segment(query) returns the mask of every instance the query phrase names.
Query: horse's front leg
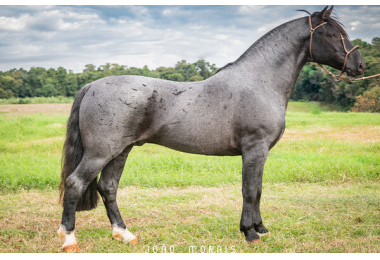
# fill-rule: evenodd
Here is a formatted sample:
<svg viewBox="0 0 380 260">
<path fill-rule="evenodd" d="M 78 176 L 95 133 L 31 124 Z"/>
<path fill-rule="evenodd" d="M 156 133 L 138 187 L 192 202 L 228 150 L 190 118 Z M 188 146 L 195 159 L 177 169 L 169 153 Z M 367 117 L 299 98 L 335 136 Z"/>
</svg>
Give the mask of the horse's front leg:
<svg viewBox="0 0 380 260">
<path fill-rule="evenodd" d="M 252 141 L 245 144 L 242 150 L 243 169 L 242 176 L 242 183 L 243 205 L 241 220 L 240 225 L 240 229 L 245 235 L 248 242 L 260 242 L 260 235 L 268 232 L 264 225 L 263 225 L 260 213 L 260 201 L 262 189 L 262 178 L 264 166 L 268 152 L 268 145 L 263 141 L 258 142 L 256 141 Z"/>
</svg>

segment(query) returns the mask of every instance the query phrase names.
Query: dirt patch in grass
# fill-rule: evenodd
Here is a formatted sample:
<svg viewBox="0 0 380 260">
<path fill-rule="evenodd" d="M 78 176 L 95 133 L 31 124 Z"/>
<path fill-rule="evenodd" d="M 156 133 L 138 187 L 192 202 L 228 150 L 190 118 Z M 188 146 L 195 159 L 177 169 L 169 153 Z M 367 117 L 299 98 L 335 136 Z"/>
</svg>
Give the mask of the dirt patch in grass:
<svg viewBox="0 0 380 260">
<path fill-rule="evenodd" d="M 39 114 L 39 113 L 43 114 L 50 115 L 69 114 L 71 109 L 72 104 L 14 104 L 10 105 L 0 105 L 0 113 L 7 115 L 24 115 Z"/>
<path fill-rule="evenodd" d="M 374 143 L 380 142 L 380 126 L 367 126 L 363 127 L 353 126 L 349 126 L 340 129 L 334 128 L 328 128 L 318 127 L 313 129 L 307 130 L 290 129 L 286 129 L 284 134 L 281 140 L 284 141 L 288 140 L 291 141 L 309 139 L 317 139 L 332 140 L 348 142 Z"/>
</svg>

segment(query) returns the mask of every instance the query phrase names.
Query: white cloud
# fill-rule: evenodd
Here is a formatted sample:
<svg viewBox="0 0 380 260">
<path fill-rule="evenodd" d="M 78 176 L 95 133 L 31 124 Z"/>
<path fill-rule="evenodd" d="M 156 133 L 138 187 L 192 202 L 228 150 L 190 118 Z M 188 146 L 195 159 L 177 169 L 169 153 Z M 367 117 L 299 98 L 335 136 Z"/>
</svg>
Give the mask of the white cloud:
<svg viewBox="0 0 380 260">
<path fill-rule="evenodd" d="M 230 37 L 228 35 L 224 34 L 216 34 L 215 37 L 216 39 L 221 40 L 226 40 Z"/>
<path fill-rule="evenodd" d="M 29 15 L 23 15 L 17 18 L 15 17 L 7 17 L 1 16 L 0 19 L 0 30 L 9 31 L 21 31 L 25 29 L 27 24 L 28 24 L 28 20 L 30 20 L 31 16 Z"/>
<path fill-rule="evenodd" d="M 239 9 L 239 13 L 245 15 L 249 15 L 254 14 L 258 12 L 260 12 L 260 10 L 265 6 L 253 5 L 247 5 L 243 6 L 240 6 Z"/>
<path fill-rule="evenodd" d="M 258 27 L 258 32 L 262 33 L 263 32 L 267 31 L 266 27 L 260 27 L 259 29 Z"/>
<path fill-rule="evenodd" d="M 164 16 L 167 16 L 171 14 L 173 12 L 169 9 L 164 9 L 162 13 L 163 13 Z"/>
<path fill-rule="evenodd" d="M 356 21 L 352 22 L 348 25 L 352 26 L 349 28 L 353 31 L 357 29 L 356 28 L 360 25 L 361 25 L 361 22 L 359 21 Z"/>
</svg>

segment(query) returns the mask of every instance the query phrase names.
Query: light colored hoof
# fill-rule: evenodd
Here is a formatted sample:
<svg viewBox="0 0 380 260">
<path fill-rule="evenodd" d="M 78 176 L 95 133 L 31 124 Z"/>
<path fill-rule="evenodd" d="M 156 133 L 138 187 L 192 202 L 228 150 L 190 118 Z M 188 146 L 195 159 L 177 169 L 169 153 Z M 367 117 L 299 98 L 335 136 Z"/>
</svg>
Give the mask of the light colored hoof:
<svg viewBox="0 0 380 260">
<path fill-rule="evenodd" d="M 261 239 L 260 238 L 258 239 L 254 239 L 250 241 L 248 241 L 249 243 L 256 244 L 261 243 Z"/>
<path fill-rule="evenodd" d="M 265 233 L 257 233 L 260 237 L 267 236 L 271 236 L 271 233 L 269 232 Z"/>
<path fill-rule="evenodd" d="M 122 241 L 126 243 L 130 242 L 133 246 L 134 245 L 138 244 L 138 239 L 130 232 L 126 229 L 119 228 L 115 226 L 116 227 L 113 227 L 112 235 L 114 239 Z"/>
<path fill-rule="evenodd" d="M 76 252 L 80 251 L 79 250 L 79 248 L 77 244 L 72 244 L 74 245 L 71 245 L 63 247 L 63 251 L 64 250 L 69 253 Z"/>
<path fill-rule="evenodd" d="M 57 232 L 57 233 L 60 238 L 60 239 L 64 240 L 64 244 L 62 246 L 63 250 L 67 252 L 74 252 L 79 251 L 79 250 L 75 236 L 73 231 L 68 234 L 65 230 L 63 226 L 60 226 L 60 227 Z"/>
<path fill-rule="evenodd" d="M 129 241 L 132 245 L 137 245 L 139 243 L 137 238 L 135 238 Z"/>
</svg>

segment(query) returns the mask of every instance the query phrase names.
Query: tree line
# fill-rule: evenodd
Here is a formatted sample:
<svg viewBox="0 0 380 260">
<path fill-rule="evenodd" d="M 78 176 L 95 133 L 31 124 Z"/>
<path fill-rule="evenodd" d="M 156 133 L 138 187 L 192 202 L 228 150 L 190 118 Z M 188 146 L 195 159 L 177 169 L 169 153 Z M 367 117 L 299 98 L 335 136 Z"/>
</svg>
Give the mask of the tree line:
<svg viewBox="0 0 380 260">
<path fill-rule="evenodd" d="M 86 64 L 82 73 L 75 73 L 62 67 L 46 69 L 41 67 L 32 67 L 29 71 L 22 69 L 12 69 L 5 72 L 0 71 L 0 99 L 12 98 L 64 96 L 69 97 L 73 96 L 86 84 L 104 77 L 118 75 L 138 75 L 176 81 L 198 81 L 206 79 L 213 75 L 218 69 L 215 65 L 202 59 L 192 63 L 183 60 L 178 62 L 172 67 L 161 67 L 151 70 L 146 66 L 142 68 L 130 67 L 123 65 L 107 63 L 98 67 L 92 64 Z M 380 87 L 380 77 L 373 80 L 365 80 L 353 82 L 335 82 L 333 78 L 318 67 L 310 63 L 302 69 L 291 96 L 292 100 L 316 101 L 337 106 L 345 110 L 380 112 L 373 108 L 373 103 L 378 106 Z M 366 62 L 366 71 L 364 77 L 380 73 L 380 37 L 375 37 L 370 44 L 357 38 L 351 42 L 355 45 L 359 45 L 361 54 Z M 337 70 L 327 67 L 332 73 L 339 74 Z"/>
<path fill-rule="evenodd" d="M 98 67 L 92 64 L 86 64 L 82 73 L 75 73 L 62 67 L 55 69 L 51 68 L 47 69 L 40 67 L 32 67 L 29 71 L 22 69 L 12 69 L 5 72 L 0 71 L 0 99 L 17 97 L 19 98 L 32 97 L 73 96 L 86 84 L 107 76 L 124 75 L 138 75 L 176 81 L 198 81 L 206 79 L 213 75 L 218 69 L 215 65 L 203 60 L 199 60 L 194 63 L 189 63 L 184 60 L 177 62 L 174 67 L 160 67 L 154 70 L 150 70 L 146 65 L 142 68 L 130 67 L 123 65 L 107 63 Z"/>
</svg>

